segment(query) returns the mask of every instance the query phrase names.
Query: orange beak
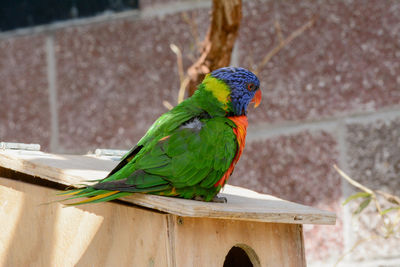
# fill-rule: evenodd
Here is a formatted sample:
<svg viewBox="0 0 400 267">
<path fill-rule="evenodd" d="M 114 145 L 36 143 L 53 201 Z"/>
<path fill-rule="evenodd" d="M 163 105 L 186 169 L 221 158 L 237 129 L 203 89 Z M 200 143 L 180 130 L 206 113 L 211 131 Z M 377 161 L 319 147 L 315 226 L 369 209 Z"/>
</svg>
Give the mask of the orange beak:
<svg viewBox="0 0 400 267">
<path fill-rule="evenodd" d="M 254 103 L 254 106 L 255 108 L 258 107 L 261 102 L 262 96 L 261 90 L 259 89 L 255 94 L 253 98 L 250 103 Z"/>
</svg>

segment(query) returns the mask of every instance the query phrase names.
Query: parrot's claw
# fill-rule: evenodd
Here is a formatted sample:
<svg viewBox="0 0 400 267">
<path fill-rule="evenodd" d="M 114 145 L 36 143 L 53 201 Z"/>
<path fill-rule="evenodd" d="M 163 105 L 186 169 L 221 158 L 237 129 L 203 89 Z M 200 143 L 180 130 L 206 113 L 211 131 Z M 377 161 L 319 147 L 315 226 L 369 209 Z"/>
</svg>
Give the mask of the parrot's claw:
<svg viewBox="0 0 400 267">
<path fill-rule="evenodd" d="M 227 198 L 225 197 L 220 197 L 216 195 L 212 200 L 212 202 L 219 203 L 227 203 Z"/>
<path fill-rule="evenodd" d="M 219 203 L 227 203 L 227 198 L 225 197 L 220 197 L 216 195 L 216 196 L 213 197 L 210 202 Z M 205 201 L 205 198 L 201 196 L 195 196 L 193 199 L 197 201 Z"/>
</svg>

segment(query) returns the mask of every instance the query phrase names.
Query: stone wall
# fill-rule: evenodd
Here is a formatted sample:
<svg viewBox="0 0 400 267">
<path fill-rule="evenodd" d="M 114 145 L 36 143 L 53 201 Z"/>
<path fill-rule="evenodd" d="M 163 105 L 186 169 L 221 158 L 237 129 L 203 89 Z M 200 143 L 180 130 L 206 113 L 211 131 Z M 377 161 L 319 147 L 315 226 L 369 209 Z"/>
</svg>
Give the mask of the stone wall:
<svg viewBox="0 0 400 267">
<path fill-rule="evenodd" d="M 238 41 L 233 54 L 232 65 L 251 68 L 279 42 L 274 22 L 279 21 L 284 37 L 314 17 L 315 24 L 273 58 L 259 73 L 264 99 L 260 107 L 249 111 L 250 125 L 245 152 L 229 182 L 297 202 L 337 212 L 338 218 L 336 226 L 305 226 L 306 252 L 310 266 L 331 266 L 362 237 L 368 237 L 366 229 L 378 223 L 369 210 L 361 220 L 354 219 L 351 212 L 355 207 L 341 205 L 344 199 L 353 192 L 353 188 L 341 179 L 331 166 L 336 163 L 355 179 L 372 188 L 400 194 L 399 164 L 400 136 L 400 3 L 396 1 L 248 1 L 243 2 L 243 19 Z M 185 67 L 189 66 L 196 54 L 196 41 L 204 37 L 209 21 L 210 1 L 154 1 L 142 1 L 140 10 L 48 25 L 0 34 L 0 141 L 40 143 L 44 151 L 63 153 L 84 153 L 99 148 L 128 149 L 140 138 L 155 119 L 166 110 L 163 100 L 176 105 L 179 83 L 175 54 L 168 48 L 172 42 L 183 51 Z M 339 266 L 352 266 L 358 261 L 357 266 L 400 266 L 400 236 L 387 240 L 379 238 L 362 244 L 343 260 Z M 194 24 L 199 36 L 192 34 Z"/>
</svg>

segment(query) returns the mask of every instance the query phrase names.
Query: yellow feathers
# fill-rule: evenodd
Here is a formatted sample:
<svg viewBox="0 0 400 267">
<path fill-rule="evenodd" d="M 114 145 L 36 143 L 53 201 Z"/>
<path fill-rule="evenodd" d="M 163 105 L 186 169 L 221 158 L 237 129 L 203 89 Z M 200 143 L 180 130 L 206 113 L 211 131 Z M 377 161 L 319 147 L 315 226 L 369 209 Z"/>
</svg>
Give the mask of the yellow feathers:
<svg viewBox="0 0 400 267">
<path fill-rule="evenodd" d="M 211 92 L 218 100 L 220 102 L 225 105 L 225 110 L 226 109 L 228 108 L 226 105 L 228 103 L 229 99 L 230 91 L 227 85 L 223 82 L 213 77 L 209 74 L 208 73 L 203 81 L 204 86 L 205 84 L 205 89 Z"/>
<path fill-rule="evenodd" d="M 83 191 L 84 189 L 80 190 L 70 190 L 64 193 L 59 194 L 65 196 L 71 195 L 75 195 Z"/>
<path fill-rule="evenodd" d="M 80 204 L 89 203 L 94 201 L 97 200 L 113 195 L 117 193 L 119 193 L 119 191 L 111 191 L 106 193 L 94 196 L 79 202 L 70 204 L 66 204 L 69 206 L 80 205 Z"/>
</svg>

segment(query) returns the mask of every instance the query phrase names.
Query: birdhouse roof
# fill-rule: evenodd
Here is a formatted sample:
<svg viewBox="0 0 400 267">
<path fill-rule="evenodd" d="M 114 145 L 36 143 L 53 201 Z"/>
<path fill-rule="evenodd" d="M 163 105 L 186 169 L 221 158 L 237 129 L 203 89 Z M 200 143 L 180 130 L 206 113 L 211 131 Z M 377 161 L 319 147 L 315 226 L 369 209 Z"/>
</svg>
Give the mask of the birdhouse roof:
<svg viewBox="0 0 400 267">
<path fill-rule="evenodd" d="M 256 192 L 236 186 L 226 185 L 221 195 L 227 198 L 228 203 L 214 203 L 137 193 L 121 199 L 123 201 L 160 211 L 186 217 L 203 217 L 238 220 L 283 223 L 306 224 L 335 224 L 336 217 L 334 213 L 291 202 L 269 195 Z M 11 170 L 22 173 L 24 177 L 31 177 L 27 182 L 45 185 L 52 187 L 58 184 L 70 186 L 78 185 L 88 181 L 105 177 L 108 173 L 119 162 L 109 157 L 99 157 L 95 155 L 66 155 L 50 154 L 39 151 L 15 150 L 0 150 L 0 176 L 4 176 L 5 170 Z M 17 174 L 12 177 L 20 179 Z"/>
</svg>

